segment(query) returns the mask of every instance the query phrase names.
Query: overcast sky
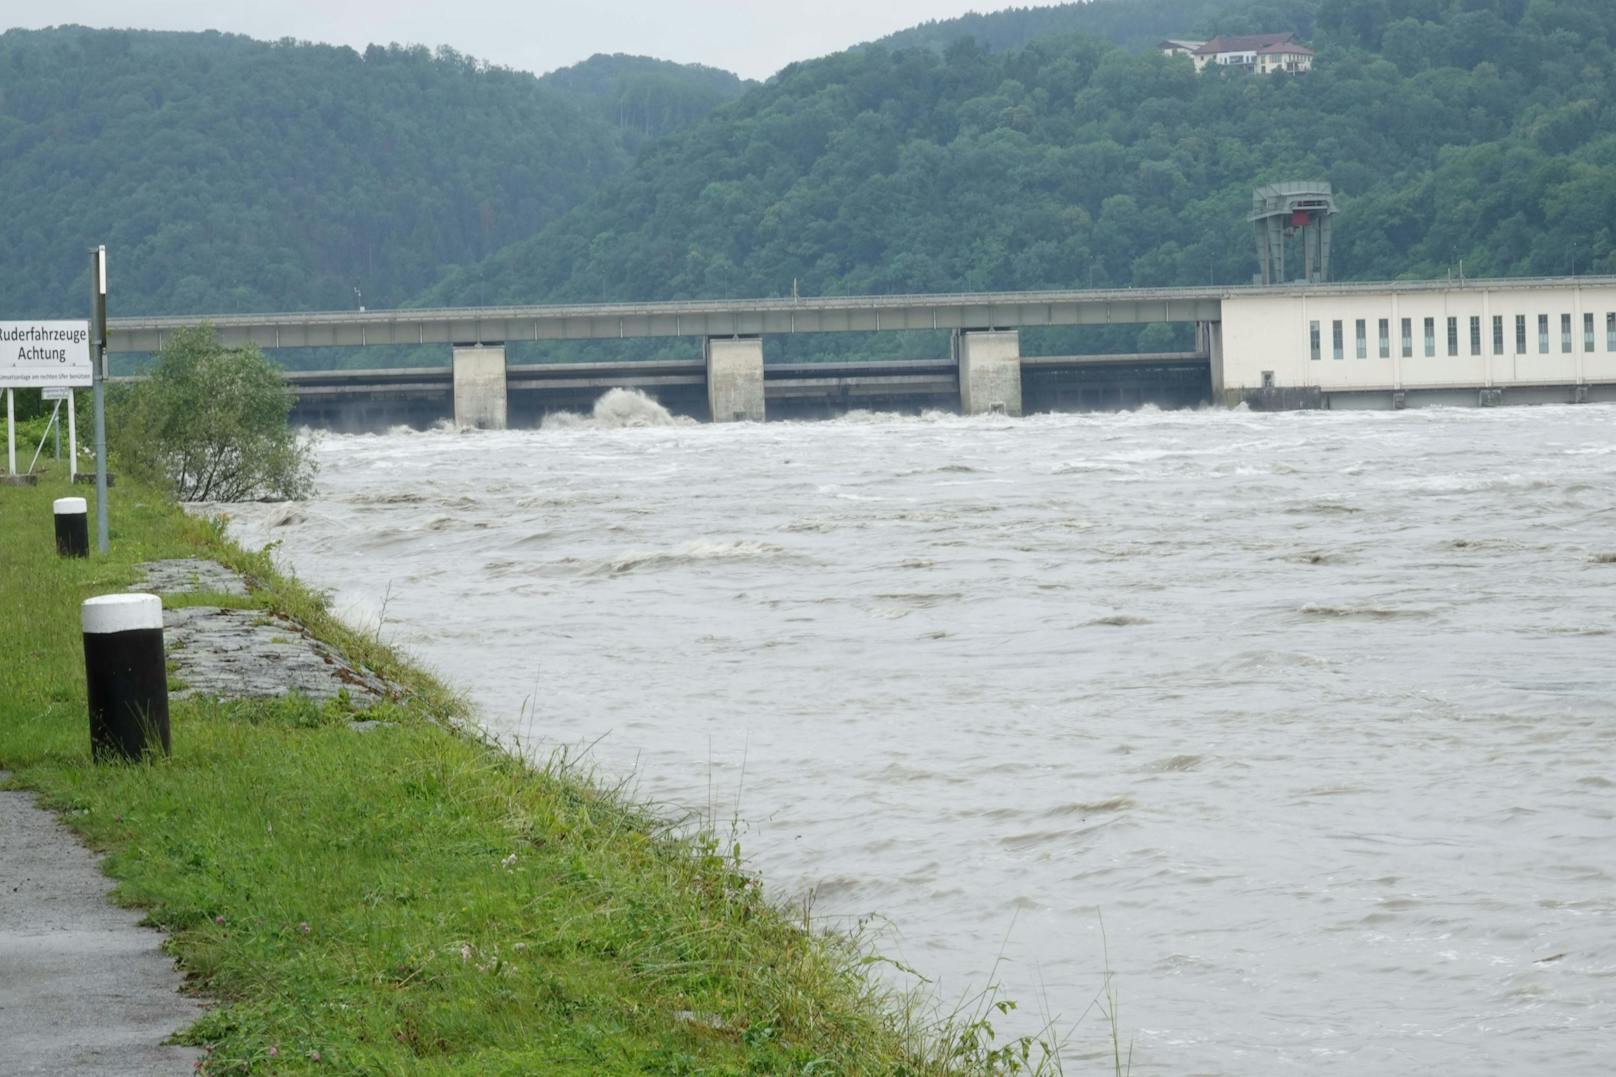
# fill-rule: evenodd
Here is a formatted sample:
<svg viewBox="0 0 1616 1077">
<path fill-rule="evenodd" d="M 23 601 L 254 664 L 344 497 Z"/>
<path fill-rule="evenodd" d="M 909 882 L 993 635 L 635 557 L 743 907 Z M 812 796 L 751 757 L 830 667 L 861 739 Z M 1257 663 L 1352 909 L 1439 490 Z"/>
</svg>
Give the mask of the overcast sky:
<svg viewBox="0 0 1616 1077">
<path fill-rule="evenodd" d="M 1009 6 L 1010 0 L 806 0 L 772 3 L 743 0 L 589 0 L 575 3 L 550 0 L 465 0 L 412 3 L 395 0 L 274 0 L 237 6 L 213 0 L 0 0 L 0 22 L 6 27 L 38 27 L 75 23 L 99 27 L 229 31 L 267 40 L 288 37 L 364 48 L 368 43 L 443 45 L 500 65 L 541 73 L 574 63 L 598 52 L 622 52 L 720 67 L 750 78 L 764 78 L 793 61 L 823 55 L 928 20 Z"/>
</svg>

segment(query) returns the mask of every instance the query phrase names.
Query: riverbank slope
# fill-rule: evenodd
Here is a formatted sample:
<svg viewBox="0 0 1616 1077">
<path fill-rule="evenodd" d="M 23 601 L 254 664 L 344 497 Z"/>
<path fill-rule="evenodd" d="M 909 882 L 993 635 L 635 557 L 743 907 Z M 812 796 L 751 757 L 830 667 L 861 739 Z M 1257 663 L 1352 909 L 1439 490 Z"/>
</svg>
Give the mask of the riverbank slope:
<svg viewBox="0 0 1616 1077">
<path fill-rule="evenodd" d="M 207 1073 L 335 1067 L 341 1070 L 592 1073 L 952 1072 L 984 1061 L 978 1048 L 923 1046 L 903 1007 L 864 977 L 865 959 L 840 939 L 806 932 L 763 898 L 759 884 L 717 840 L 676 836 L 668 824 L 557 766 L 537 770 L 461 730 L 467 707 L 434 678 L 329 616 L 319 597 L 153 490 L 121 481 L 114 491 L 111 555 L 59 560 L 52 544 L 51 500 L 70 491 L 58 474 L 32 488 L 0 489 L 0 654 L 0 768 L 11 771 L 10 787 L 34 790 L 106 859 L 119 902 L 144 908 L 195 989 L 218 1003 L 180 1038 L 205 1049 Z M 191 555 L 215 559 L 247 576 L 250 595 L 166 598 L 165 603 L 244 606 L 295 619 L 349 662 L 385 680 L 394 697 L 356 716 L 348 700 L 172 701 L 173 758 L 140 765 L 90 766 L 78 615 L 82 599 L 136 584 L 139 562 Z"/>
</svg>

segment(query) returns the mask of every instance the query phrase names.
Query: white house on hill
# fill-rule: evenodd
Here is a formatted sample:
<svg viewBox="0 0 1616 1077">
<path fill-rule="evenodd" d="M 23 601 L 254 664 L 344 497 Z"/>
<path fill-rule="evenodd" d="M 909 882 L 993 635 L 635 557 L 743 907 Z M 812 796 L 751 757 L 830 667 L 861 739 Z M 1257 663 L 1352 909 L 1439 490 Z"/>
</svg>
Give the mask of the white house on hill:
<svg viewBox="0 0 1616 1077">
<path fill-rule="evenodd" d="M 1165 55 L 1171 56 L 1182 55 L 1191 55 L 1204 44 L 1203 40 L 1167 39 L 1159 43 L 1158 48 Z"/>
<path fill-rule="evenodd" d="M 1277 34 L 1217 37 L 1187 50 L 1198 72 L 1211 64 L 1263 74 L 1278 72 L 1304 72 L 1311 69 L 1314 52 L 1297 40 L 1293 32 Z M 1189 42 L 1162 42 L 1161 48 L 1170 55 L 1177 52 L 1168 52 L 1167 45 L 1180 46 L 1194 44 Z"/>
</svg>

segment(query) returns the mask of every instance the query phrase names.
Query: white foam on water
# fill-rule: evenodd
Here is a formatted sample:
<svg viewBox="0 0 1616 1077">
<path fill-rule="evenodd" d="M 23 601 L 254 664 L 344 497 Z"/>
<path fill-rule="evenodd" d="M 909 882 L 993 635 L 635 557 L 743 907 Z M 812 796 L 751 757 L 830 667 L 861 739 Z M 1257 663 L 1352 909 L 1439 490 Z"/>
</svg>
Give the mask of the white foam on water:
<svg viewBox="0 0 1616 1077">
<path fill-rule="evenodd" d="M 552 430 L 603 429 L 690 426 L 698 425 L 695 420 L 682 416 L 675 416 L 657 401 L 638 389 L 613 388 L 597 399 L 589 417 L 566 411 L 548 414 L 543 420 L 541 429 Z"/>
</svg>

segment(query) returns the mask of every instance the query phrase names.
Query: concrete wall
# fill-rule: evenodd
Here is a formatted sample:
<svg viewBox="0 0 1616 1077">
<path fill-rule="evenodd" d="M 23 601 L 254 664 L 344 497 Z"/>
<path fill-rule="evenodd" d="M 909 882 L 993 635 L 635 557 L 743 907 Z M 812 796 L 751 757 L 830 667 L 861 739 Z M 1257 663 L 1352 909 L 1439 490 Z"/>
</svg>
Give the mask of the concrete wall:
<svg viewBox="0 0 1616 1077">
<path fill-rule="evenodd" d="M 706 342 L 707 388 L 710 417 L 713 422 L 747 421 L 764 421 L 765 408 L 762 341 L 759 337 L 710 338 Z"/>
<path fill-rule="evenodd" d="M 507 391 L 505 350 L 503 346 L 458 347 L 453 348 L 453 389 L 455 422 L 458 427 L 502 430 L 507 428 Z"/>
<path fill-rule="evenodd" d="M 962 414 L 973 415 L 1002 409 L 1006 415 L 1019 416 L 1023 414 L 1019 332 L 1014 330 L 999 331 L 968 331 L 957 334 L 957 344 L 961 407 Z"/>
<path fill-rule="evenodd" d="M 1264 387 L 1264 371 L 1272 373 L 1270 389 L 1316 388 L 1327 396 L 1333 393 L 1503 389 L 1616 383 L 1616 286 L 1608 282 L 1584 285 L 1569 281 L 1550 287 L 1520 287 L 1501 282 L 1421 292 L 1298 290 L 1260 295 L 1230 295 L 1223 300 L 1222 353 L 1214 363 L 1215 386 L 1222 401 L 1232 403 Z M 1525 349 L 1518 347 L 1517 318 L 1525 317 Z M 1409 320 L 1412 348 L 1403 348 L 1402 320 Z M 1540 346 L 1539 319 L 1547 317 L 1547 349 Z M 1427 354 L 1425 320 L 1431 319 L 1433 354 Z M 1379 326 L 1384 318 L 1389 338 L 1383 355 Z M 1502 348 L 1495 339 L 1495 318 L 1501 319 Z M 1314 323 L 1319 331 L 1317 358 L 1311 342 Z M 1456 347 L 1450 350 L 1449 319 L 1453 319 Z M 1570 327 L 1569 349 L 1562 335 L 1566 317 Z M 1591 343 L 1584 334 L 1590 315 L 1593 330 Z M 1363 327 L 1362 356 L 1357 338 L 1360 319 Z M 1472 338 L 1472 318 L 1479 335 L 1479 349 Z M 1335 346 L 1337 325 L 1342 341 L 1338 358 Z"/>
<path fill-rule="evenodd" d="M 1223 323 L 1219 321 L 1196 322 L 1196 350 L 1208 356 L 1210 383 L 1213 401 L 1221 399 L 1225 381 L 1223 367 Z"/>
</svg>

